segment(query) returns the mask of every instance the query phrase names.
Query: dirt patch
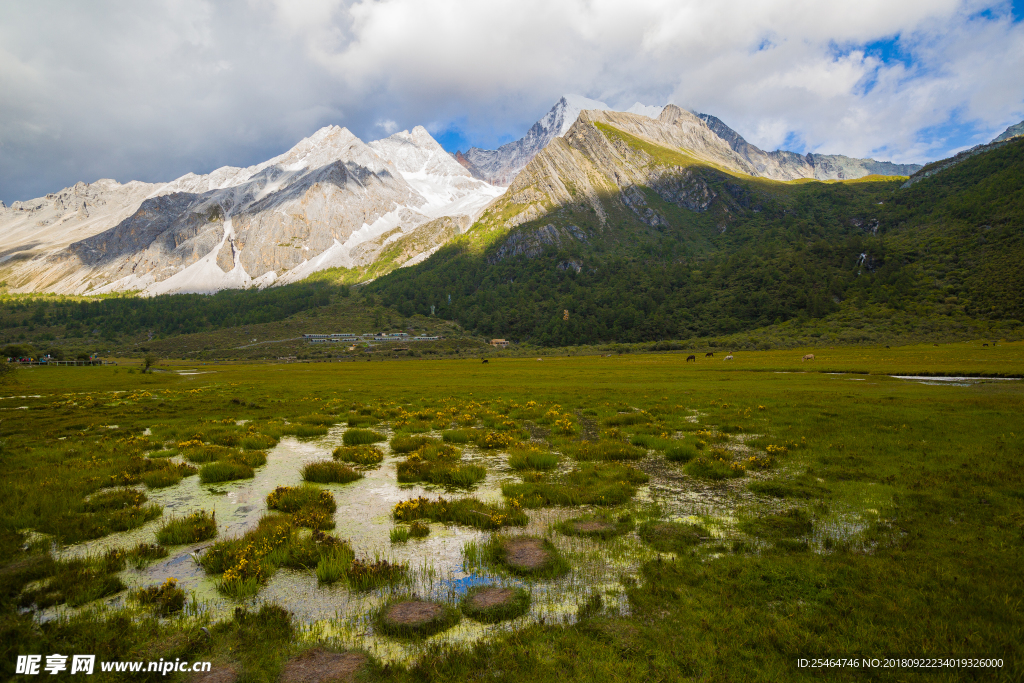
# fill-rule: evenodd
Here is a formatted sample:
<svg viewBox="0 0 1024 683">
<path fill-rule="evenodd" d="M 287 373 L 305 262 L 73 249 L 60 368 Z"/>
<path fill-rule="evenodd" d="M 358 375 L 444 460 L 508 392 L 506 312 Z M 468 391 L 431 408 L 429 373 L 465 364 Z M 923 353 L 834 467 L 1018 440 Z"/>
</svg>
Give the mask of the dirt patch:
<svg viewBox="0 0 1024 683">
<path fill-rule="evenodd" d="M 279 680 L 283 683 L 324 683 L 338 681 L 354 681 L 356 672 L 365 664 L 367 658 L 362 654 L 350 652 L 346 653 L 334 653 L 316 647 L 286 662 L 283 669 Z"/>
<path fill-rule="evenodd" d="M 384 620 L 392 625 L 416 626 L 428 623 L 439 617 L 443 610 L 441 606 L 435 603 L 415 600 L 408 600 L 391 605 L 384 616 Z"/>
<path fill-rule="evenodd" d="M 202 673 L 187 679 L 188 683 L 235 683 L 238 677 L 238 672 L 234 665 L 225 665 L 219 666 L 215 664 L 211 667 L 211 671 Z"/>
<path fill-rule="evenodd" d="M 534 570 L 542 568 L 549 563 L 551 558 L 549 552 L 544 548 L 542 539 L 530 538 L 519 538 L 504 542 L 505 562 L 514 569 L 529 570 Z"/>
<path fill-rule="evenodd" d="M 473 596 L 470 602 L 471 607 L 478 610 L 485 610 L 497 606 L 503 605 L 511 601 L 514 596 L 514 591 L 508 588 L 488 587 L 481 590 Z"/>
<path fill-rule="evenodd" d="M 615 526 L 606 522 L 596 521 L 588 521 L 584 522 L 573 522 L 572 527 L 576 532 L 583 533 L 589 533 L 609 531 L 614 530 Z"/>
</svg>

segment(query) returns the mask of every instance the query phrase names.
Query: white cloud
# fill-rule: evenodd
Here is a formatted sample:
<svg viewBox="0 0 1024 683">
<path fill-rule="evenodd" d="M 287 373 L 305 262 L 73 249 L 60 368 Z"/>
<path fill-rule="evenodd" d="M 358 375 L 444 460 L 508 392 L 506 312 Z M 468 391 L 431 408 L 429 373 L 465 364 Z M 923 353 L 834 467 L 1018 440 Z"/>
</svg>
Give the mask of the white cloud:
<svg viewBox="0 0 1024 683">
<path fill-rule="evenodd" d="M 1009 5 L 975 0 L 801 0 L 767 3 L 757 0 L 563 0 L 225 0 L 170 0 L 126 5 L 98 0 L 87 4 L 7 3 L 0 37 L 0 200 L 23 199 L 97 177 L 167 180 L 187 171 L 205 172 L 221 164 L 246 165 L 281 151 L 322 125 L 339 123 L 366 139 L 417 125 L 457 120 L 466 137 L 491 146 L 503 135 L 520 136 L 563 93 L 578 93 L 620 105 L 670 101 L 718 116 L 757 145 L 770 149 L 796 139 L 812 150 L 915 162 L 937 157 L 966 142 L 982 141 L 1024 117 L 1024 27 L 1008 18 Z M 863 46 L 896 37 L 911 63 L 881 61 Z M 958 124 L 973 124 L 977 139 L 964 140 Z"/>
</svg>

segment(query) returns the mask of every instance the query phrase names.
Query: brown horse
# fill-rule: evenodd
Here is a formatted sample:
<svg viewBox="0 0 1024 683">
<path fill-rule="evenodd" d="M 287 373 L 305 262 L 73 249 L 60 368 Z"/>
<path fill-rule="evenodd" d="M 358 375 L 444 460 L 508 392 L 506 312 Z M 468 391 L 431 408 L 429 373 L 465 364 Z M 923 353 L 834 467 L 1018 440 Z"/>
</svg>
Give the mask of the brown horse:
<svg viewBox="0 0 1024 683">
<path fill-rule="evenodd" d="M 705 357 L 712 357 L 714 356 L 714 352 L 709 352 L 705 354 Z"/>
<path fill-rule="evenodd" d="M 692 361 L 696 362 L 696 356 L 694 355 L 690 355 L 686 358 L 686 362 Z"/>
</svg>

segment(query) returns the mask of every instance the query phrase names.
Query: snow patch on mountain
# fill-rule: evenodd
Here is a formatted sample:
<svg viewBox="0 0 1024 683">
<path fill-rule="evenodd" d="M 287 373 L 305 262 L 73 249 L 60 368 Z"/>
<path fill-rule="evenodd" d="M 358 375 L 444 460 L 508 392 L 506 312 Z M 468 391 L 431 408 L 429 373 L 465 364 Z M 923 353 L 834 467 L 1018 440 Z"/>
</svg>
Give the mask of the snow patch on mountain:
<svg viewBox="0 0 1024 683">
<path fill-rule="evenodd" d="M 365 265 L 380 253 L 380 236 L 397 229 L 396 239 L 439 217 L 458 216 L 460 221 L 476 218 L 504 189 L 474 178 L 420 126 L 367 144 L 343 127 L 327 125 L 280 155 L 252 167 L 222 167 L 206 175 L 188 174 L 164 184 L 100 182 L 79 185 L 47 198 L 0 208 L 0 267 L 13 291 L 49 291 L 77 294 L 140 290 L 149 295 L 176 292 L 202 292 L 294 282 L 324 267 Z M 369 240 L 374 247 L 352 251 Z M 427 251 L 439 246 L 432 243 L 420 245 Z M 13 264 L 3 268 L 5 258 Z"/>
</svg>

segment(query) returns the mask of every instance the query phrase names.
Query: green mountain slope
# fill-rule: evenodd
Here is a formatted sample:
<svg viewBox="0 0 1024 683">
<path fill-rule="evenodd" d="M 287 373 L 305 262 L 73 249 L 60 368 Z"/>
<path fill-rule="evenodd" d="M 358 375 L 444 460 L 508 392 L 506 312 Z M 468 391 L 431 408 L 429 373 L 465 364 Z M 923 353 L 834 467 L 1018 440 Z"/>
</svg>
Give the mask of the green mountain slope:
<svg viewBox="0 0 1024 683">
<path fill-rule="evenodd" d="M 737 332 L 795 318 L 827 316 L 849 306 L 873 305 L 922 318 L 963 316 L 1024 319 L 1024 286 L 1018 266 L 1024 253 L 1024 141 L 1018 139 L 901 190 L 902 179 L 871 177 L 857 181 L 784 183 L 745 176 L 704 150 L 682 149 L 687 137 L 664 123 L 658 131 L 623 114 L 601 113 L 601 117 L 582 116 L 571 131 L 541 152 L 471 230 L 420 265 L 392 273 L 368 286 L 384 303 L 406 313 L 437 314 L 484 334 L 553 345 L 692 337 Z"/>
</svg>

